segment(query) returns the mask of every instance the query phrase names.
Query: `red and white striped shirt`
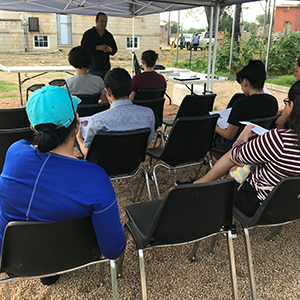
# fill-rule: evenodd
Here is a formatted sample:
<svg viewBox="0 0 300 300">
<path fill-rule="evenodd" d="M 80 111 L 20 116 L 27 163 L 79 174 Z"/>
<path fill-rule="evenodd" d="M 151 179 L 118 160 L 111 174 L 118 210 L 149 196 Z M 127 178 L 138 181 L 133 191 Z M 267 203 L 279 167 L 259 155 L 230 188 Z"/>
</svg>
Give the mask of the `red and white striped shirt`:
<svg viewBox="0 0 300 300">
<path fill-rule="evenodd" d="M 243 164 L 254 164 L 249 175 L 246 179 L 256 191 L 260 204 L 264 201 L 271 189 L 265 190 L 260 189 L 259 187 L 274 187 L 283 178 L 291 176 L 300 176 L 300 149 L 298 145 L 298 139 L 296 134 L 290 129 L 274 129 L 251 141 L 247 142 L 239 140 L 234 143 L 232 149 L 232 158 L 237 162 Z"/>
</svg>

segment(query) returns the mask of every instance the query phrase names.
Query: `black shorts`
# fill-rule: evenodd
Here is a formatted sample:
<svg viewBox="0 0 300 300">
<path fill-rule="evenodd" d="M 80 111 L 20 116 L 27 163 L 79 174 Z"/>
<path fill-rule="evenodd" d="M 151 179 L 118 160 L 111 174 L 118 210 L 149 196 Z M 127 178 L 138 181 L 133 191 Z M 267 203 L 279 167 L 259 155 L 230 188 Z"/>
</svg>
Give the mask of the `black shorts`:
<svg viewBox="0 0 300 300">
<path fill-rule="evenodd" d="M 259 199 L 257 197 L 255 189 L 246 181 L 245 181 L 235 195 L 234 205 L 245 214 L 250 217 L 254 215 L 260 205 Z M 239 186 L 237 183 L 237 187 Z"/>
</svg>

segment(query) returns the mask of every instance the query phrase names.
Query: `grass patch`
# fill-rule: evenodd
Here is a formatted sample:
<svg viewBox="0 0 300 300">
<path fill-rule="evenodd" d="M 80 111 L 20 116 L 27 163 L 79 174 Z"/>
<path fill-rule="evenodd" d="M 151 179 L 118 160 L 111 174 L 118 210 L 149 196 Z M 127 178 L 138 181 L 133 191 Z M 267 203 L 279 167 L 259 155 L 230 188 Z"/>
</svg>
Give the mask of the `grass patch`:
<svg viewBox="0 0 300 300">
<path fill-rule="evenodd" d="M 0 80 L 0 92 L 3 93 L 1 92 L 6 92 L 13 91 L 18 89 L 18 85 L 17 85 L 13 83 Z"/>
<path fill-rule="evenodd" d="M 10 82 L 0 80 L 0 97 L 1 99 L 10 98 L 18 97 L 18 85 Z"/>
<path fill-rule="evenodd" d="M 276 78 L 270 78 L 265 81 L 268 83 L 274 84 L 287 87 L 291 87 L 296 81 L 295 77 L 292 75 L 288 76 L 283 76 Z"/>
</svg>

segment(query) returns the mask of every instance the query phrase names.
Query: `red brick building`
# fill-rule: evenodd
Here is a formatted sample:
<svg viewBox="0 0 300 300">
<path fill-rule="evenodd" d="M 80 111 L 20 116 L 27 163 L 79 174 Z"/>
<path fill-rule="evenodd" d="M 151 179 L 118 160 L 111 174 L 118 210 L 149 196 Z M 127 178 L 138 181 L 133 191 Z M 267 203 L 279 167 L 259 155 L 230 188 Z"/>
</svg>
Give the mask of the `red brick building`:
<svg viewBox="0 0 300 300">
<path fill-rule="evenodd" d="M 292 31 L 294 32 L 296 31 L 300 31 L 300 5 L 282 5 L 280 6 L 276 6 L 275 14 L 274 31 L 277 32 L 281 32 L 285 34 Z"/>
</svg>

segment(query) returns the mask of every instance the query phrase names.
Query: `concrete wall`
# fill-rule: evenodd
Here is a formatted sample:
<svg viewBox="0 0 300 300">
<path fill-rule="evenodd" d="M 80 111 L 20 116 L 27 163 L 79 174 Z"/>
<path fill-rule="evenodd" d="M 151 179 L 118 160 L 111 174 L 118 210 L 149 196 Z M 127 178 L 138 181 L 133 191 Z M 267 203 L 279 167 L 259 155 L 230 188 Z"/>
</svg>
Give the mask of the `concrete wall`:
<svg viewBox="0 0 300 300">
<path fill-rule="evenodd" d="M 30 52 L 52 51 L 58 49 L 68 49 L 80 44 L 83 33 L 88 29 L 95 25 L 95 16 L 71 15 L 72 44 L 69 46 L 62 46 L 57 44 L 57 14 L 10 12 L 0 10 L 0 52 L 22 52 L 27 51 L 27 39 Z M 158 49 L 160 45 L 160 14 L 154 14 L 135 18 L 135 37 L 138 37 L 140 41 L 140 49 Z M 132 36 L 132 18 L 108 17 L 108 23 L 107 28 L 114 36 L 120 50 L 126 49 L 126 38 Z M 50 42 L 50 49 L 34 49 L 33 44 L 33 39 L 34 35 L 48 35 Z M 29 17 L 39 17 L 40 32 L 27 32 L 28 27 L 22 25 L 24 20 L 28 21 Z"/>
</svg>

